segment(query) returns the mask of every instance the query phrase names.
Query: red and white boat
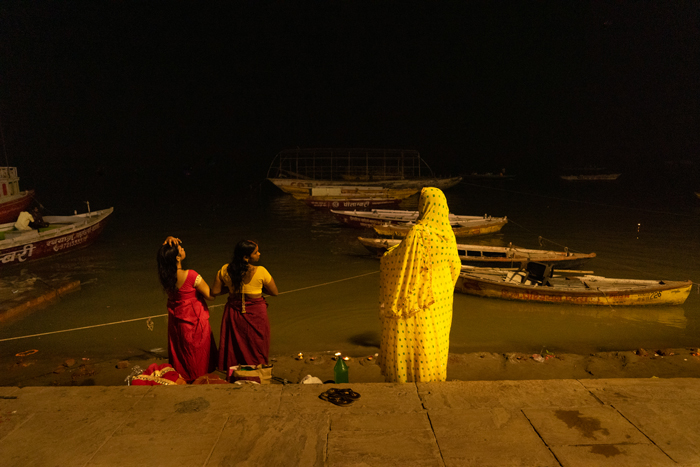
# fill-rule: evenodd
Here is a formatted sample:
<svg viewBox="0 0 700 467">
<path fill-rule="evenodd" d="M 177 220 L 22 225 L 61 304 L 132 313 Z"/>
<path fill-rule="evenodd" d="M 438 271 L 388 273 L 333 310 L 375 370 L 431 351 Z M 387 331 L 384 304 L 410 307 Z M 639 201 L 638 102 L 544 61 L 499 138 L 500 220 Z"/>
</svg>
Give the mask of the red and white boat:
<svg viewBox="0 0 700 467">
<path fill-rule="evenodd" d="M 32 199 L 34 194 L 34 190 L 19 191 L 19 180 L 16 167 L 0 167 L 0 223 L 13 222 L 16 220 L 20 212 L 26 209 Z"/>
<path fill-rule="evenodd" d="M 43 220 L 49 223 L 48 227 L 35 230 L 24 231 L 16 230 L 13 222 L 0 225 L 0 267 L 5 267 L 47 257 L 85 247 L 92 243 L 100 234 L 105 227 L 107 219 L 113 213 L 113 207 L 102 210 L 69 216 L 44 216 Z"/>
</svg>

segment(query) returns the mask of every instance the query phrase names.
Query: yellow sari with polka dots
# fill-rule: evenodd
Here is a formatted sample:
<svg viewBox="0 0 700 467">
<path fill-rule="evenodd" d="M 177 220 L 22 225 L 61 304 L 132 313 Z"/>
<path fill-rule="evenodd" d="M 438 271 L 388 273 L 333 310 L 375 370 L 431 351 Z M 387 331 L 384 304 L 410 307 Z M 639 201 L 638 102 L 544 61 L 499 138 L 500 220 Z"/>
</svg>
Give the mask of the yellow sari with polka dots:
<svg viewBox="0 0 700 467">
<path fill-rule="evenodd" d="M 401 243 L 385 253 L 381 259 L 380 274 L 380 300 L 381 338 L 378 362 L 387 382 L 416 382 L 445 381 L 449 347 L 449 336 L 451 325 L 454 288 L 462 265 L 457 252 L 456 240 L 448 218 L 449 210 L 444 194 L 438 188 L 423 188 L 420 199 L 418 220 Z"/>
</svg>

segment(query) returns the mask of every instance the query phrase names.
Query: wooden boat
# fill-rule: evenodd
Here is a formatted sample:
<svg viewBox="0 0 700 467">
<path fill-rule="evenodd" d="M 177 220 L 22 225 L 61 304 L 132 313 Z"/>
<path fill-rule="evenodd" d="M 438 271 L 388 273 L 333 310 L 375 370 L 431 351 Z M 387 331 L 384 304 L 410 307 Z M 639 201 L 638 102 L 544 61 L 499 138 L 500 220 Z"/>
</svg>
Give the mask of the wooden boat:
<svg viewBox="0 0 700 467">
<path fill-rule="evenodd" d="M 554 274 L 551 266 L 538 263 L 528 263 L 527 268 L 517 271 L 510 271 L 501 269 L 476 268 L 468 266 L 463 266 L 454 291 L 473 295 L 511 300 L 586 305 L 615 306 L 681 305 L 685 302 L 693 285 L 692 281 L 638 280 L 632 279 L 615 279 L 592 275 L 566 276 Z"/>
<path fill-rule="evenodd" d="M 507 223 L 507 218 L 504 217 L 500 218 L 469 216 L 459 216 L 462 217 L 474 217 L 469 219 L 461 219 L 455 222 L 451 220 L 451 226 L 456 237 L 468 237 L 495 233 L 501 230 Z M 374 225 L 373 228 L 377 234 L 385 236 L 400 237 L 406 236 L 410 229 L 415 224 L 411 223 L 388 223 L 380 225 Z"/>
<path fill-rule="evenodd" d="M 397 207 L 403 199 L 390 197 L 354 198 L 332 197 L 308 197 L 303 200 L 308 205 L 316 209 L 357 209 L 357 210 L 378 208 Z"/>
<path fill-rule="evenodd" d="M 16 167 L 0 167 L 0 223 L 14 222 L 21 211 L 25 210 L 33 198 L 34 190 L 19 191 L 19 179 Z"/>
<path fill-rule="evenodd" d="M 43 220 L 49 223 L 49 227 L 27 231 L 19 231 L 14 229 L 14 223 L 0 224 L 0 267 L 5 267 L 55 255 L 87 246 L 97 238 L 105 227 L 107 219 L 113 211 L 113 207 L 108 209 L 69 216 L 44 216 Z"/>
<path fill-rule="evenodd" d="M 418 217 L 418 211 L 403 210 L 373 209 L 368 211 L 331 210 L 337 219 L 350 226 L 358 228 L 370 228 L 377 225 L 383 225 L 389 223 L 394 224 L 398 224 L 415 222 Z M 456 224 L 460 222 L 464 222 L 489 218 L 485 214 L 483 218 L 479 216 L 469 216 L 449 214 L 449 219 L 451 223 Z"/>
<path fill-rule="evenodd" d="M 298 148 L 280 151 L 273 160 L 268 170 L 267 179 L 287 193 L 295 187 L 309 188 L 317 186 L 342 185 L 379 186 L 387 188 L 421 188 L 427 186 L 436 187 L 444 190 L 458 184 L 462 177 L 436 177 L 431 169 L 416 150 L 364 148 Z"/>
<path fill-rule="evenodd" d="M 348 199 L 371 198 L 391 198 L 401 200 L 409 197 L 419 192 L 420 188 L 409 188 L 393 189 L 376 186 L 318 186 L 316 187 L 293 187 L 289 191 L 296 199 L 305 200 L 311 197 L 318 199 Z"/>
<path fill-rule="evenodd" d="M 458 254 L 463 265 L 500 268 L 509 267 L 520 267 L 521 263 L 533 262 L 555 265 L 559 268 L 575 268 L 581 266 L 595 257 L 596 253 L 574 253 L 567 251 L 538 250 L 521 248 L 511 245 L 507 247 L 465 244 L 457 244 Z M 358 237 L 359 241 L 371 252 L 381 256 L 387 249 L 400 243 L 400 239 L 387 239 Z"/>
<path fill-rule="evenodd" d="M 365 210 L 379 208 L 397 207 L 402 200 L 416 194 L 419 190 L 414 188 L 400 189 L 390 189 L 382 187 L 346 186 L 326 186 L 306 188 L 296 187 L 292 190 L 292 195 L 297 199 L 303 200 L 308 206 L 318 209 L 344 209 Z"/>
</svg>

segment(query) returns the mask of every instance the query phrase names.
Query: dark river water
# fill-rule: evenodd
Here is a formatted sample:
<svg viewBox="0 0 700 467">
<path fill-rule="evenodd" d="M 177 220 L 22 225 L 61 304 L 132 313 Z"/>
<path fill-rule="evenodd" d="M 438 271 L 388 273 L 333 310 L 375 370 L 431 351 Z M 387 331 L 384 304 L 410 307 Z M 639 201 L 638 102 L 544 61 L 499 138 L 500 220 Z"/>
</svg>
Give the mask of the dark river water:
<svg viewBox="0 0 700 467">
<path fill-rule="evenodd" d="M 185 180 L 172 186 L 135 173 L 132 178 L 93 183 L 92 210 L 115 206 L 113 217 L 97 242 L 83 250 L 1 271 L 6 287 L 23 277 L 79 279 L 82 288 L 46 308 L 35 310 L 1 326 L 0 352 L 7 356 L 32 348 L 55 355 L 118 358 L 140 350 L 167 349 L 166 295 L 160 289 L 155 270 L 155 254 L 166 235 L 181 237 L 187 252 L 187 264 L 211 284 L 219 267 L 228 262 L 236 241 L 250 238 L 260 243 L 261 263 L 272 273 L 281 295 L 268 298 L 272 335 L 272 354 L 295 354 L 301 351 L 340 351 L 360 355 L 377 352 L 379 336 L 378 301 L 378 260 L 368 254 L 356 237 L 373 235 L 371 231 L 356 230 L 339 224 L 330 213 L 313 210 L 262 179 L 225 190 Z M 603 276 L 647 279 L 692 280 L 696 283 L 685 305 L 670 307 L 594 307 L 514 302 L 455 294 L 451 342 L 451 352 L 534 352 L 543 350 L 581 354 L 595 351 L 692 346 L 700 346 L 700 204 L 690 183 L 677 183 L 672 176 L 644 177 L 625 174 L 615 182 L 578 184 L 550 178 L 542 180 L 520 179 L 490 183 L 465 181 L 445 192 L 453 214 L 507 216 L 510 221 L 499 234 L 458 240 L 462 243 L 513 244 L 523 247 L 557 249 L 598 253 L 584 268 Z M 225 296 L 210 304 L 211 322 L 217 341 Z M 43 204 L 72 212 L 74 206 L 43 199 Z M 416 208 L 417 196 L 404 202 L 402 208 Z M 88 194 L 76 191 L 74 198 Z M 146 323 L 151 316 L 152 331 Z"/>
</svg>

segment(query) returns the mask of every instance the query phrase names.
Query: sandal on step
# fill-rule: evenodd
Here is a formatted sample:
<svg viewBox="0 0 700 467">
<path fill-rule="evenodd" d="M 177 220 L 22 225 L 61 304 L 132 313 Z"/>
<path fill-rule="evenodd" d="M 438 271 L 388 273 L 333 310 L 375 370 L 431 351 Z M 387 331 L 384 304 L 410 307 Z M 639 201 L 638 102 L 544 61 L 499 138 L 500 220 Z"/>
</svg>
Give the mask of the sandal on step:
<svg viewBox="0 0 700 467">
<path fill-rule="evenodd" d="M 329 392 L 332 390 L 330 390 L 320 394 L 319 397 L 320 398 L 327 401 L 339 406 L 348 406 L 354 402 L 352 399 L 346 398 L 334 393 Z"/>
<path fill-rule="evenodd" d="M 353 400 L 358 400 L 361 396 L 360 394 L 355 392 L 349 388 L 344 388 L 342 389 L 338 388 L 334 388 L 327 391 L 330 394 L 338 395 L 339 396 Z"/>
</svg>

